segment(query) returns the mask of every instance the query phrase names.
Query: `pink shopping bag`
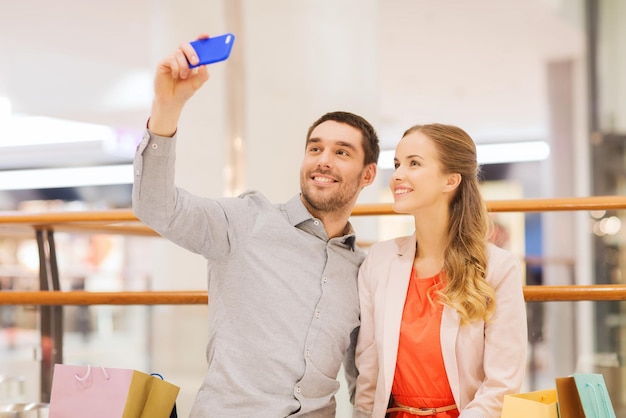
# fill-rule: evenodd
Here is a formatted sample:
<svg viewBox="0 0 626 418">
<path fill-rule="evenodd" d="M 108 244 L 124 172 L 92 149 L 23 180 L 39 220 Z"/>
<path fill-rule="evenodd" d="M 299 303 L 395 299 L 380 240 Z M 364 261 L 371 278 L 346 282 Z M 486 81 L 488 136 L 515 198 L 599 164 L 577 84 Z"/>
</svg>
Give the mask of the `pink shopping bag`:
<svg viewBox="0 0 626 418">
<path fill-rule="evenodd" d="M 49 418 L 169 418 L 174 407 L 179 390 L 178 387 L 158 377 L 130 369 L 110 368 L 56 364 L 54 368 L 49 411 Z"/>
</svg>

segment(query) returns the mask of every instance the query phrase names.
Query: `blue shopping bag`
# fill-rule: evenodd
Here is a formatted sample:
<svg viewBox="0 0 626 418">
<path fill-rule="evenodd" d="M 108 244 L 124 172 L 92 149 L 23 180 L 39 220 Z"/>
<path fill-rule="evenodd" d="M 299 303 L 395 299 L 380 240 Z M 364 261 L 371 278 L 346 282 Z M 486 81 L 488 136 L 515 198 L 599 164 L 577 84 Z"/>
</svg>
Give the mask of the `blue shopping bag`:
<svg viewBox="0 0 626 418">
<path fill-rule="evenodd" d="M 617 418 L 602 374 L 576 373 L 570 376 L 556 379 L 557 401 L 559 412 L 559 416 L 565 418 Z"/>
</svg>

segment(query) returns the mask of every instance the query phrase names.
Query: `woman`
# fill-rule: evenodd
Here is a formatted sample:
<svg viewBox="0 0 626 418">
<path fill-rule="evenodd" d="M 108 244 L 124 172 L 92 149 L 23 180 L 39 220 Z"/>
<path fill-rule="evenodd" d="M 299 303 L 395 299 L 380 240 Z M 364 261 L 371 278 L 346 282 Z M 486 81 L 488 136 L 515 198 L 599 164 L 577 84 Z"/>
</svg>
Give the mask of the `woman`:
<svg viewBox="0 0 626 418">
<path fill-rule="evenodd" d="M 527 330 L 520 261 L 514 255 L 487 242 L 489 219 L 485 203 L 480 194 L 475 144 L 468 134 L 458 127 L 438 124 L 414 126 L 405 132 L 396 149 L 395 170 L 390 180 L 395 212 L 414 215 L 415 234 L 374 244 L 359 272 L 359 288 L 361 308 L 361 325 L 356 354 L 358 374 L 354 416 L 406 418 L 417 416 L 476 418 L 499 418 L 505 394 L 518 392 L 523 382 L 526 362 Z"/>
</svg>

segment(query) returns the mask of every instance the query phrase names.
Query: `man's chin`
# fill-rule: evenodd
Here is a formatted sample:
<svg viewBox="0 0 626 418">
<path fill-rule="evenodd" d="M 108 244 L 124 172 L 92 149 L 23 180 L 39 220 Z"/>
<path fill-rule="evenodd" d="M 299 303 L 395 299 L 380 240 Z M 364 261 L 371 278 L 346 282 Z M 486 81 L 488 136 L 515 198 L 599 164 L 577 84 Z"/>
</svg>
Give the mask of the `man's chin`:
<svg viewBox="0 0 626 418">
<path fill-rule="evenodd" d="M 303 195 L 305 200 L 310 207 L 317 211 L 326 211 L 333 210 L 333 206 L 335 206 L 333 200 L 325 196 L 322 196 L 318 193 L 307 193 Z"/>
</svg>

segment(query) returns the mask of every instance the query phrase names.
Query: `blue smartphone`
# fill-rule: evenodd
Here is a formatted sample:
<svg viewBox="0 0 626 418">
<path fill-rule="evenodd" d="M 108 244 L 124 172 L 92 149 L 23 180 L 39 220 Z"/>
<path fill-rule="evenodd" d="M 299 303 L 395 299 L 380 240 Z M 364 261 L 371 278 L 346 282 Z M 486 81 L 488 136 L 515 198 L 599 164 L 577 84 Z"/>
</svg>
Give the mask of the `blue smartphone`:
<svg viewBox="0 0 626 418">
<path fill-rule="evenodd" d="M 194 68 L 200 66 L 222 61 L 227 59 L 231 52 L 235 37 L 231 32 L 223 35 L 198 40 L 190 42 L 190 43 L 197 53 L 199 59 L 199 63 L 195 65 L 190 64 L 190 68 Z"/>
</svg>

